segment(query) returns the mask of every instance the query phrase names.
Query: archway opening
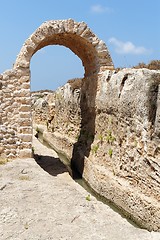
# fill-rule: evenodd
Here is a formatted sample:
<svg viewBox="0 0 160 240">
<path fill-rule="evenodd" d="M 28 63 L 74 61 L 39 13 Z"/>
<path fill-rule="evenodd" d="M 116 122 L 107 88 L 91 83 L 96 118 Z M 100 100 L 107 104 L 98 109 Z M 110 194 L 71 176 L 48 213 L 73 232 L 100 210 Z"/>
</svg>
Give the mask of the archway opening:
<svg viewBox="0 0 160 240">
<path fill-rule="evenodd" d="M 95 121 L 95 99 L 97 83 L 97 69 L 98 69 L 93 47 L 91 45 L 91 54 L 88 48 L 89 44 L 85 45 L 85 41 L 80 42 L 79 47 L 81 49 L 77 49 L 78 41 L 74 42 L 73 38 L 71 38 L 69 43 L 65 40 L 64 42 L 59 41 L 67 46 L 67 48 L 56 43 L 56 46 L 50 43 L 54 42 L 46 42 L 40 45 L 36 50 L 34 56 L 32 56 L 30 64 L 31 74 L 31 90 L 37 89 L 38 90 L 47 90 L 45 89 L 56 90 L 58 86 L 62 88 L 56 93 L 52 92 L 41 91 L 38 93 L 32 94 L 32 126 L 37 132 L 46 130 L 54 135 L 54 133 L 62 133 L 70 138 L 76 138 L 71 149 L 72 153 L 70 156 L 72 169 L 73 169 L 75 174 L 75 168 L 80 174 L 82 176 L 84 165 L 84 158 L 89 155 L 92 141 L 93 143 L 95 127 L 94 123 Z M 34 64 L 38 66 L 37 70 L 40 77 L 37 77 L 36 86 L 33 85 L 33 81 Z M 47 56 L 47 51 L 49 51 L 52 56 L 48 57 L 49 60 L 47 68 L 42 74 L 41 71 L 44 67 L 44 60 L 46 67 L 47 63 L 45 58 L 45 54 Z M 82 78 L 79 88 L 73 88 L 73 82 L 79 81 L 80 77 Z M 63 89 L 63 85 L 70 79 L 72 79 L 72 83 L 69 82 L 70 86 L 69 89 Z M 49 72 L 49 86 L 46 82 L 46 77 Z M 40 82 L 45 82 L 46 85 L 40 86 Z M 82 75 L 75 76 L 78 72 Z M 41 57 L 42 63 L 38 62 Z M 64 66 L 62 63 L 65 57 Z M 60 79 L 63 73 L 63 80 Z M 55 85 L 54 86 L 54 82 L 59 84 Z M 56 56 L 58 54 L 58 62 Z M 76 94 L 74 94 L 74 90 L 76 90 Z M 61 73 L 56 75 L 56 72 Z M 49 71 L 51 67 L 52 72 Z M 57 54 L 54 54 L 56 50 Z M 66 80 L 67 73 L 68 75 Z M 77 177 L 77 171 L 76 172 Z"/>
<path fill-rule="evenodd" d="M 17 105 L 19 109 L 15 118 L 19 119 L 23 116 L 23 121 L 17 121 L 16 130 L 17 137 L 21 142 L 21 149 L 17 149 L 18 156 L 31 156 L 32 128 L 31 109 L 30 86 L 30 63 L 33 56 L 38 50 L 50 45 L 60 45 L 68 48 L 81 59 L 84 69 L 85 74 L 82 83 L 79 101 L 80 113 L 80 132 L 76 142 L 73 148 L 73 153 L 71 157 L 71 163 L 79 169 L 81 174 L 83 171 L 83 163 L 85 156 L 89 156 L 90 149 L 95 131 L 95 115 L 96 117 L 95 101 L 97 89 L 97 81 L 102 72 L 107 69 L 113 69 L 113 64 L 110 55 L 104 42 L 98 39 L 98 38 L 87 26 L 84 22 L 76 22 L 71 19 L 66 20 L 53 20 L 43 23 L 24 43 L 14 65 L 13 70 L 16 75 L 16 90 L 14 93 L 15 99 L 17 99 Z M 73 160 L 77 158 L 80 161 Z M 12 73 L 11 77 L 15 77 Z"/>
<path fill-rule="evenodd" d="M 31 58 L 38 50 L 42 49 L 41 52 L 44 48 L 45 47 L 51 45 L 57 45 L 65 47 L 69 49 L 76 55 L 80 58 L 84 67 L 85 72 L 85 76 L 87 77 L 95 73 L 99 72 L 100 63 L 97 61 L 99 61 L 96 50 L 92 44 L 86 39 L 78 35 L 76 35 L 72 33 L 60 33 L 62 34 L 57 34 L 49 36 L 45 38 L 38 44 L 37 45 L 33 52 Z"/>
<path fill-rule="evenodd" d="M 34 54 L 31 60 L 30 66 L 31 72 L 31 91 L 46 90 L 46 89 L 55 91 L 57 88 L 63 86 L 68 80 L 78 78 L 83 78 L 84 76 L 84 67 L 83 67 L 81 59 L 74 54 L 69 48 L 63 46 L 57 45 L 50 45 L 52 46 L 47 46 L 41 49 Z"/>
<path fill-rule="evenodd" d="M 80 91 L 82 80 L 84 76 L 84 68 L 81 59 L 76 55 L 68 48 L 64 46 L 60 45 L 46 45 L 36 52 L 32 57 L 30 63 L 30 83 L 31 87 L 32 107 L 32 126 L 34 135 L 38 135 L 41 136 L 41 134 L 37 134 L 37 132 L 41 132 L 45 130 L 51 133 L 56 132 L 67 134 L 71 127 L 69 127 L 69 115 L 74 107 L 77 111 L 80 95 Z M 78 96 L 76 100 L 72 98 L 74 98 L 73 88 L 71 87 L 76 85 L 76 96 Z M 67 93 L 68 97 L 63 96 Z M 80 82 L 79 86 L 76 84 Z"/>
</svg>

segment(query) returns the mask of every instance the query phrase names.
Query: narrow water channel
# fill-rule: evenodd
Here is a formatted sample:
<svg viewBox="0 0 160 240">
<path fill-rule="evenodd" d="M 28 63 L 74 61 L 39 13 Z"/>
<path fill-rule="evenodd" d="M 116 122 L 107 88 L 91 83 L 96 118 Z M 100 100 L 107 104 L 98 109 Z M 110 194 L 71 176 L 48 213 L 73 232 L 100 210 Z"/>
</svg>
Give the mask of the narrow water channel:
<svg viewBox="0 0 160 240">
<path fill-rule="evenodd" d="M 65 155 L 60 152 L 59 152 L 55 149 L 49 145 L 49 143 L 44 140 L 43 137 L 43 133 L 39 132 L 36 135 L 37 139 L 45 146 L 48 148 L 53 149 L 57 154 L 60 160 L 66 167 L 69 173 L 70 174 L 74 181 L 75 181 L 80 185 L 88 192 L 90 196 L 94 196 L 97 200 L 102 202 L 107 205 L 114 211 L 121 215 L 122 217 L 127 219 L 128 222 L 132 225 L 137 228 L 141 228 L 132 220 L 128 217 L 126 217 L 126 214 L 120 209 L 111 202 L 102 196 L 101 196 L 92 189 L 89 185 L 84 179 L 80 177 L 79 173 L 75 171 L 73 175 L 73 172 L 72 168 L 71 170 L 70 162 Z M 72 176 L 76 176 L 74 179 Z"/>
</svg>

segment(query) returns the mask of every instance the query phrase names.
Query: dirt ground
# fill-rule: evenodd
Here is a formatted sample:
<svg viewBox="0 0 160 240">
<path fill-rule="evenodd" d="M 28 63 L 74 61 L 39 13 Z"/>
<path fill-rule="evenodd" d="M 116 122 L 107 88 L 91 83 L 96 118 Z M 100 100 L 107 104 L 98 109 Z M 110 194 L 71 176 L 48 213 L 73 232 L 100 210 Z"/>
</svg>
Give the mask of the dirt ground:
<svg viewBox="0 0 160 240">
<path fill-rule="evenodd" d="M 108 206 L 97 200 L 92 196 L 88 197 L 88 192 L 71 178 L 65 166 L 60 162 L 56 153 L 52 150 L 45 147 L 36 139 L 34 139 L 34 148 L 35 154 L 39 154 L 37 163 L 34 159 L 18 159 L 0 166 L 0 240 L 67 240 L 71 239 L 76 240 L 160 240 L 160 233 L 146 231 L 132 225 L 123 217 Z"/>
</svg>

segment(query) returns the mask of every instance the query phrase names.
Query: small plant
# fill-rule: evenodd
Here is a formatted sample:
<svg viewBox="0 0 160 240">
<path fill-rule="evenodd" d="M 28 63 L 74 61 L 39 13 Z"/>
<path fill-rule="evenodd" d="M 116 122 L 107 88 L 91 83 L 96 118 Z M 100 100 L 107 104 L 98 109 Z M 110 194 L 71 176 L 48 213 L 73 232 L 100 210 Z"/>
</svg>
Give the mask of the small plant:
<svg viewBox="0 0 160 240">
<path fill-rule="evenodd" d="M 111 144 L 117 139 L 113 136 L 111 131 L 108 131 L 108 135 L 106 137 L 107 142 Z"/>
<path fill-rule="evenodd" d="M 75 91 L 73 90 L 80 89 L 81 89 L 82 83 L 82 78 L 76 78 L 68 80 L 67 84 L 68 83 L 69 83 L 73 92 Z"/>
<path fill-rule="evenodd" d="M 29 228 L 29 226 L 27 222 L 24 224 L 24 228 L 27 229 Z"/>
<path fill-rule="evenodd" d="M 30 180 L 29 176 L 27 175 L 21 175 L 20 177 L 19 175 L 19 180 L 23 180 L 22 181 L 26 180 L 26 181 Z"/>
<path fill-rule="evenodd" d="M 7 163 L 8 161 L 8 160 L 4 158 L 0 158 L 0 165 L 3 165 Z"/>
<path fill-rule="evenodd" d="M 73 128 L 71 127 L 66 131 L 69 133 L 73 131 Z"/>
<path fill-rule="evenodd" d="M 97 153 L 99 146 L 98 145 L 94 145 L 92 148 L 92 151 L 95 155 Z"/>
<path fill-rule="evenodd" d="M 136 66 L 133 67 L 137 69 L 142 68 L 146 68 L 152 70 L 160 70 L 160 60 L 153 60 L 148 63 L 150 64 L 146 64 L 143 62 L 140 63 Z"/>
<path fill-rule="evenodd" d="M 91 197 L 89 193 L 86 197 L 87 202 L 88 201 L 91 201 Z"/>
<path fill-rule="evenodd" d="M 136 148 L 138 143 L 137 140 L 134 140 L 134 145 Z"/>
<path fill-rule="evenodd" d="M 79 132 L 75 137 L 76 140 L 78 141 L 80 134 L 79 136 Z"/>
<path fill-rule="evenodd" d="M 108 153 L 110 157 L 111 158 L 113 154 L 113 150 L 110 148 L 108 152 Z"/>
<path fill-rule="evenodd" d="M 36 130 L 36 132 L 39 133 L 39 129 L 37 125 Z"/>
<path fill-rule="evenodd" d="M 108 123 L 111 124 L 112 124 L 113 121 L 111 115 L 108 120 Z"/>
<path fill-rule="evenodd" d="M 32 145 L 32 152 L 34 155 L 35 149 Z"/>
<path fill-rule="evenodd" d="M 98 138 L 99 138 L 101 145 L 103 142 L 103 136 L 101 135 L 100 134 Z"/>
</svg>

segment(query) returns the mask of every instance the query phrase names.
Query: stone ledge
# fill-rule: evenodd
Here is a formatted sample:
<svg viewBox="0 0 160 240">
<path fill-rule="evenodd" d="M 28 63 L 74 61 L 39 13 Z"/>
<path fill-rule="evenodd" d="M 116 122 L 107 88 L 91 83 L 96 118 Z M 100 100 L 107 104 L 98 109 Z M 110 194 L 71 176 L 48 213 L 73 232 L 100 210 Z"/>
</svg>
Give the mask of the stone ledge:
<svg viewBox="0 0 160 240">
<path fill-rule="evenodd" d="M 103 167 L 98 165 L 94 165 L 93 160 L 85 158 L 85 165 L 83 177 L 88 183 L 93 190 L 114 204 L 129 218 L 134 221 L 140 226 L 150 231 L 160 231 L 160 204 L 155 198 L 149 197 L 140 192 L 138 189 L 132 186 L 132 188 L 126 180 L 113 175 L 110 171 Z"/>
</svg>

